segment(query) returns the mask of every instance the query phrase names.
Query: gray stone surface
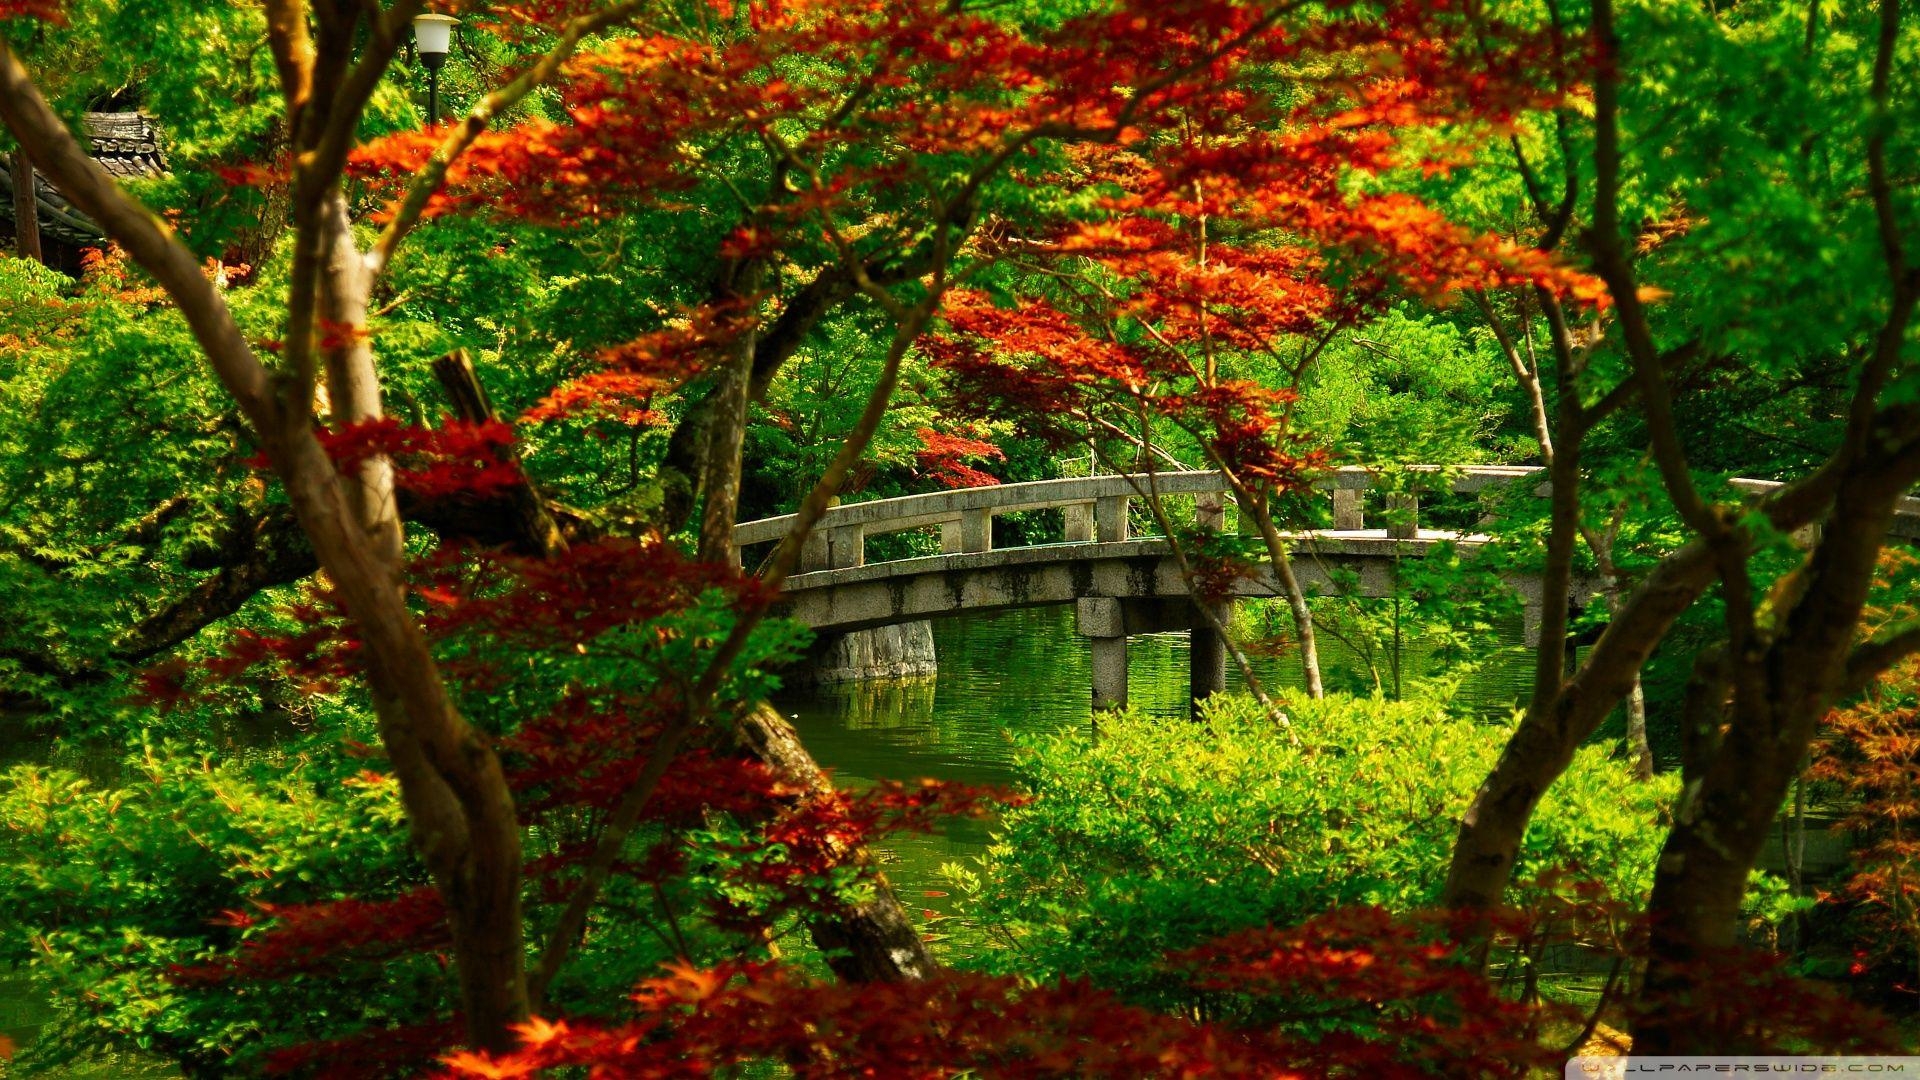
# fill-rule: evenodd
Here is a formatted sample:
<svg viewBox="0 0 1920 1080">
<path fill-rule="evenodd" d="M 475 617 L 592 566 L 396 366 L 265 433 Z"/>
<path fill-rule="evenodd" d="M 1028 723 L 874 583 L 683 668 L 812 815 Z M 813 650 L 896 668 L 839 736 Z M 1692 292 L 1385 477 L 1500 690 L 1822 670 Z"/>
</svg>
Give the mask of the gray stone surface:
<svg viewBox="0 0 1920 1080">
<path fill-rule="evenodd" d="M 799 684 L 823 684 L 870 680 L 924 678 L 937 673 L 937 660 L 931 624 L 925 621 L 910 621 L 844 633 L 821 635 L 798 670 L 789 674 L 789 681 Z"/>
<path fill-rule="evenodd" d="M 923 557 L 796 575 L 786 581 L 783 613 L 821 632 L 840 632 L 953 615 L 1076 602 L 1089 597 L 1189 599 L 1190 594 L 1177 562 L 1162 539 L 1107 543 L 1056 545 Z M 1453 541 L 1470 552 L 1478 543 L 1451 533 L 1424 532 L 1415 540 L 1395 541 L 1376 530 L 1366 533 L 1293 538 L 1298 554 L 1295 570 L 1309 594 L 1332 593 L 1327 570 L 1343 567 L 1356 571 L 1361 595 L 1390 596 L 1395 558 L 1420 555 L 1437 542 Z M 1234 596 L 1248 598 L 1280 595 L 1268 567 L 1235 581 Z M 1127 633 L 1149 632 L 1129 625 Z"/>
</svg>

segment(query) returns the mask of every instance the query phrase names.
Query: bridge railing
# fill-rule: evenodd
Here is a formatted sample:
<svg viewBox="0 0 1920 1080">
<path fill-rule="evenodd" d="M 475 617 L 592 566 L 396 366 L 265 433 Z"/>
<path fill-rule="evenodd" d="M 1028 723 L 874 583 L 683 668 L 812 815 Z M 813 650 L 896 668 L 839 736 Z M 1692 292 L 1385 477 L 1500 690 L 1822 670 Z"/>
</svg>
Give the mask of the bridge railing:
<svg viewBox="0 0 1920 1080">
<path fill-rule="evenodd" d="M 1132 502 L 1148 490 L 1160 495 L 1193 496 L 1196 521 L 1203 527 L 1222 528 L 1230 487 L 1219 473 L 1210 470 L 1058 479 L 945 491 L 837 506 L 823 514 L 801 555 L 800 572 L 864 565 L 867 537 L 940 525 L 943 554 L 992 551 L 992 519 L 998 515 L 1028 510 L 1057 509 L 1064 511 L 1066 542 L 1116 542 L 1130 539 L 1129 516 Z M 1410 477 L 1387 494 L 1389 536 L 1417 536 L 1420 494 L 1442 490 L 1469 494 L 1545 472 L 1531 466 L 1481 466 L 1451 467 L 1414 465 L 1395 470 Z M 1379 471 L 1347 466 L 1330 472 L 1313 485 L 1331 496 L 1334 532 L 1366 530 L 1363 494 L 1381 479 Z M 792 527 L 793 515 L 742 523 L 735 530 L 736 549 L 781 540 Z"/>
</svg>

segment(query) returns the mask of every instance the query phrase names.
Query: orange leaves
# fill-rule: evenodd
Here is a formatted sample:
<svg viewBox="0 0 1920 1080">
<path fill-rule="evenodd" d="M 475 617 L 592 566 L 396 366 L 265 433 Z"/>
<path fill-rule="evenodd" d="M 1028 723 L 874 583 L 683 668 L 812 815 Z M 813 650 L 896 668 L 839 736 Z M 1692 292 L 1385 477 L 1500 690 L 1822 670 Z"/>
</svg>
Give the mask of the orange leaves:
<svg viewBox="0 0 1920 1080">
<path fill-rule="evenodd" d="M 562 385 L 527 412 L 523 418 L 532 421 L 546 421 L 579 415 L 606 417 L 628 427 L 654 423 L 658 415 L 649 407 L 654 395 L 672 391 L 700 374 L 758 323 L 745 304 L 738 301 L 721 301 L 695 306 L 665 327 L 604 351 L 597 358 L 605 369 Z"/>
<path fill-rule="evenodd" d="M 168 302 L 167 292 L 151 282 L 134 267 L 125 251 L 116 245 L 103 248 L 87 248 L 81 255 L 82 278 L 89 287 L 101 291 L 123 303 L 139 306 L 149 306 Z"/>
<path fill-rule="evenodd" d="M 573 416 L 596 416 L 626 427 L 644 427 L 660 423 L 665 415 L 650 407 L 649 403 L 656 394 L 670 387 L 657 377 L 627 372 L 599 372 L 580 377 L 557 388 L 521 416 L 527 422 L 547 422 Z"/>
<path fill-rule="evenodd" d="M 915 454 L 920 471 L 944 487 L 957 488 L 991 486 L 1000 483 L 999 479 L 965 463 L 965 459 L 986 460 L 1005 460 L 1004 452 L 992 443 L 959 435 L 944 434 L 923 427 L 916 432 L 924 447 Z"/>
<path fill-rule="evenodd" d="M 1394 194 L 1356 198 L 1350 205 L 1315 208 L 1311 216 L 1319 228 L 1344 237 L 1352 249 L 1375 260 L 1376 268 L 1428 300 L 1444 301 L 1463 291 L 1494 289 L 1519 285 L 1537 285 L 1589 305 L 1603 306 L 1608 302 L 1605 287 L 1598 279 L 1565 266 L 1544 253 L 1487 234 L 1478 234 L 1457 225 L 1411 196 Z"/>
<path fill-rule="evenodd" d="M 733 973 L 724 969 L 701 969 L 683 961 L 671 961 L 663 965 L 664 975 L 643 981 L 636 990 L 635 999 L 655 1008 L 700 1004 L 712 1000 L 726 987 Z"/>
</svg>

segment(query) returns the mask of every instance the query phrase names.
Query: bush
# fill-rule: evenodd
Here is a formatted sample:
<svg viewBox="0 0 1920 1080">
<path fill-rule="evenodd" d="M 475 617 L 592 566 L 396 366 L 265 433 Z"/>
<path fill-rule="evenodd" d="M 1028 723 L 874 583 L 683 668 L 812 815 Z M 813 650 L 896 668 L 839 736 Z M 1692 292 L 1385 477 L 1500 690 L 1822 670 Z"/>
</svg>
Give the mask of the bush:
<svg viewBox="0 0 1920 1080">
<path fill-rule="evenodd" d="M 1291 728 L 1277 727 L 1248 699 L 1224 696 L 1210 704 L 1200 725 L 1123 715 L 1101 720 L 1098 731 L 1036 740 L 1025 747 L 1019 765 L 1032 802 L 1010 810 L 977 869 L 949 866 L 969 919 L 1003 948 L 981 950 L 974 964 L 1035 977 L 1086 976 L 1137 1001 L 1172 1008 L 1192 1005 L 1160 965 L 1159 957 L 1239 930 L 1292 923 L 1339 906 L 1370 904 L 1405 910 L 1436 899 L 1461 814 L 1500 751 L 1508 729 L 1454 717 L 1432 702 L 1335 697 L 1291 707 Z M 1669 777 L 1640 785 L 1599 746 L 1580 752 L 1533 819 L 1516 881 L 1554 866 L 1575 868 L 1596 877 L 1615 897 L 1641 897 L 1650 883 L 1675 782 Z"/>
<path fill-rule="evenodd" d="M 50 998 L 56 1014 L 23 1063 L 45 1066 L 80 1050 L 146 1053 L 175 1062 L 190 1076 L 231 1072 L 235 1047 L 252 1049 L 293 1029 L 321 1039 L 352 1025 L 412 1016 L 422 1000 L 446 1001 L 450 987 L 445 973 L 427 963 L 388 963 L 317 980 L 298 979 L 248 986 L 195 986 L 174 977 L 231 949 L 266 904 L 298 905 L 325 900 L 348 890 L 389 894 L 419 887 L 424 881 L 406 850 L 406 832 L 394 784 L 337 755 L 288 749 L 237 761 L 221 761 L 179 745 L 149 746 L 128 757 L 124 784 L 104 787 L 62 770 L 19 765 L 0 777 L 0 821 L 6 829 L 0 897 L 14 930 L 0 938 L 0 958 L 19 966 L 34 991 Z"/>
</svg>

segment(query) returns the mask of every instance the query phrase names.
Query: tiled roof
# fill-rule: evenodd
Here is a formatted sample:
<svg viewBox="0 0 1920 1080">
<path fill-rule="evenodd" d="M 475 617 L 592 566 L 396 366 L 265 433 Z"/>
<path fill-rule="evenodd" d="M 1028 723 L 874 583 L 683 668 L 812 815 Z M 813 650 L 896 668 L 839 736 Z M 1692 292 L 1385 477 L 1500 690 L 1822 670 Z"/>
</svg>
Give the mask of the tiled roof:
<svg viewBox="0 0 1920 1080">
<path fill-rule="evenodd" d="M 135 179 L 163 175 L 168 169 L 157 126 L 151 117 L 137 112 L 110 113 L 91 112 L 84 115 L 82 130 L 91 145 L 92 156 L 108 173 L 120 179 Z M 41 177 L 37 193 L 43 235 L 72 244 L 94 244 L 105 236 L 98 226 L 71 205 Z M 13 214 L 13 180 L 4 157 L 0 159 L 0 217 L 11 221 Z"/>
</svg>

